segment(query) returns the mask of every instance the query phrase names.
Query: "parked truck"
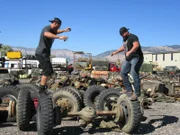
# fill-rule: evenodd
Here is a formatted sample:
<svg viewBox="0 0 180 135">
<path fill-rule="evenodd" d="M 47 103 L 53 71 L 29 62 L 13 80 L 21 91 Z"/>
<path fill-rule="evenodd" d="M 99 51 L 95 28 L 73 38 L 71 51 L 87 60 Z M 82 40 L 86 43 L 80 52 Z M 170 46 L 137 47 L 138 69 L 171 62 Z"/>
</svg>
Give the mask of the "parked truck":
<svg viewBox="0 0 180 135">
<path fill-rule="evenodd" d="M 29 69 L 34 68 L 38 68 L 39 66 L 39 62 L 35 57 L 34 55 L 26 55 L 22 58 L 21 62 L 22 64 L 22 68 Z"/>
<path fill-rule="evenodd" d="M 53 57 L 55 58 L 51 58 L 51 60 L 54 71 L 66 71 L 68 66 L 68 62 L 67 58 L 59 57 Z"/>
</svg>

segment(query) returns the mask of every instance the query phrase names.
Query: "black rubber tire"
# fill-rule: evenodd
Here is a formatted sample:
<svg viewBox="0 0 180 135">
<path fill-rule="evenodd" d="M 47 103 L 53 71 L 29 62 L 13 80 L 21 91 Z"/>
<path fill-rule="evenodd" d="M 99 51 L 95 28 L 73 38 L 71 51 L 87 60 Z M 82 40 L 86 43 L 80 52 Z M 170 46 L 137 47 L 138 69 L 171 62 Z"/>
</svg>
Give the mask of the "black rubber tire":
<svg viewBox="0 0 180 135">
<path fill-rule="evenodd" d="M 21 89 L 21 90 L 18 97 L 17 106 L 17 125 L 20 130 L 24 131 L 28 131 L 29 126 L 31 117 L 32 117 L 31 113 L 32 113 L 31 111 L 33 106 L 33 102 L 31 98 L 30 93 L 27 89 Z"/>
<path fill-rule="evenodd" d="M 118 103 L 119 106 L 120 104 L 123 110 L 124 117 L 123 121 L 119 122 L 119 124 L 121 128 L 121 130 L 127 133 L 132 133 L 133 130 L 137 128 L 140 124 L 141 117 L 140 102 L 137 100 L 133 101 L 132 102 L 126 94 L 122 94 L 119 98 L 117 103 Z"/>
<path fill-rule="evenodd" d="M 62 120 L 61 107 L 59 106 L 55 106 L 54 109 L 54 124 L 56 125 L 60 125 Z"/>
<path fill-rule="evenodd" d="M 84 94 L 85 90 L 79 90 L 80 94 L 82 98 L 82 108 L 86 107 L 85 106 L 83 100 L 84 102 Z"/>
<path fill-rule="evenodd" d="M 82 102 L 79 96 L 73 91 L 71 90 L 73 89 L 67 89 L 61 88 L 63 89 L 60 89 L 54 92 L 52 97 L 54 106 L 58 105 L 57 104 L 58 99 L 63 98 L 65 98 L 69 100 L 72 105 L 72 107 L 70 111 L 67 112 L 77 112 L 81 110 L 82 106 Z M 62 106 L 61 107 L 62 109 Z"/>
<path fill-rule="evenodd" d="M 98 95 L 103 91 L 106 90 L 103 86 L 97 85 L 93 85 L 89 87 L 88 88 L 84 93 L 84 105 L 87 106 L 94 108 L 95 108 L 95 100 Z"/>
<path fill-rule="evenodd" d="M 34 98 L 38 98 L 38 93 L 39 91 L 38 86 L 34 85 L 35 84 L 26 83 L 24 84 L 17 85 L 18 88 L 25 90 L 25 89 L 29 90 L 31 94 L 31 98 L 34 99 Z"/>
<path fill-rule="evenodd" d="M 76 89 L 76 88 L 69 86 L 67 86 L 63 88 L 64 90 L 67 89 L 71 89 L 71 91 L 72 91 L 77 94 L 77 95 L 81 100 L 82 102 L 82 95 L 79 90 Z"/>
<path fill-rule="evenodd" d="M 108 111 L 112 110 L 111 102 L 112 103 L 118 104 L 117 103 L 117 101 L 120 95 L 121 95 L 119 89 L 115 89 L 109 88 L 111 89 L 108 89 L 100 93 L 96 100 L 97 100 L 96 103 L 96 110 L 100 111 L 107 110 L 107 111 L 110 110 Z"/>
<path fill-rule="evenodd" d="M 42 97 L 44 98 L 40 98 L 38 106 L 37 115 L 37 121 L 36 119 L 37 125 L 37 129 L 38 135 L 51 135 L 53 130 L 54 124 L 54 115 L 53 106 L 52 99 L 49 97 Z"/>
<path fill-rule="evenodd" d="M 14 86 L 8 85 L 6 86 L 4 86 L 0 87 L 0 98 L 2 101 L 2 98 L 6 97 L 10 97 L 12 99 L 16 101 L 16 106 L 17 104 L 18 95 L 20 91 L 20 89 Z M 15 116 L 13 117 L 9 117 L 7 111 L 5 112 L 0 112 L 0 121 L 4 121 L 5 123 L 5 121 L 10 122 L 16 122 L 16 115 Z M 15 115 L 16 113 L 15 111 Z"/>
</svg>

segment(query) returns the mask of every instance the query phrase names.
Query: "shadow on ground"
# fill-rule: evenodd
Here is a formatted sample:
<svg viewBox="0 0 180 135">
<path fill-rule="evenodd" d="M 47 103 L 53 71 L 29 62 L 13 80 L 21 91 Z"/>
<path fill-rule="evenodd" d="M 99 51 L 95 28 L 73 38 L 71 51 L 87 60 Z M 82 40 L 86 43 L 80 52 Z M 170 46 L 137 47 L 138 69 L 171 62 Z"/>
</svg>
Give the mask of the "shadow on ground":
<svg viewBox="0 0 180 135">
<path fill-rule="evenodd" d="M 10 127 L 14 127 L 17 126 L 12 123 L 5 123 L 1 122 L 3 123 L 0 122 L 0 128 Z"/>
<path fill-rule="evenodd" d="M 98 129 L 93 128 L 87 129 L 83 129 L 82 127 L 78 126 L 65 126 L 67 127 L 55 128 L 53 131 L 53 135 L 73 135 L 86 134 L 84 133 L 88 134 L 101 133 L 109 132 L 113 130 L 109 129 L 100 129 L 102 128 Z"/>
<path fill-rule="evenodd" d="M 165 126 L 169 124 L 175 123 L 180 119 L 174 116 L 162 115 L 151 115 L 153 118 L 153 116 L 157 117 L 161 117 L 163 118 L 151 119 L 146 122 L 142 122 L 137 130 L 136 130 L 131 134 L 144 134 L 153 133 L 154 130 L 159 128 Z M 55 128 L 53 131 L 53 135 L 72 135 L 89 134 L 95 134 L 95 133 L 99 134 L 103 133 L 112 132 L 113 130 L 106 128 L 92 128 L 84 129 L 80 126 L 64 126 L 66 127 Z M 35 124 L 32 124 L 31 127 L 32 127 L 31 131 L 37 131 L 35 127 L 36 127 Z M 156 127 L 152 124 L 156 123 L 157 122 L 159 123 Z M 116 132 L 119 133 L 123 133 L 121 132 Z"/>
<path fill-rule="evenodd" d="M 37 126 L 35 122 L 34 122 L 30 124 L 29 127 L 29 131 L 37 131 Z"/>
<path fill-rule="evenodd" d="M 162 115 L 151 115 L 149 119 L 144 122 L 141 122 L 141 123 L 137 129 L 131 134 L 145 134 L 152 133 L 157 129 L 166 126 L 166 125 L 178 122 L 179 118 L 174 116 Z M 72 135 L 89 134 L 103 134 L 111 132 L 113 132 L 113 130 L 106 128 L 99 128 L 93 127 L 95 128 L 89 128 L 85 129 L 80 126 L 63 126 L 65 127 L 60 127 L 54 128 L 53 133 L 53 135 Z M 0 123 L 0 128 L 11 127 L 17 126 L 16 124 L 10 123 Z M 34 123 L 31 123 L 29 127 L 29 131 L 37 131 L 36 125 L 35 121 Z M 118 133 L 116 134 L 120 133 L 119 134 L 123 132 L 116 132 Z M 153 117 L 157 117 L 155 118 L 153 120 Z M 157 118 L 158 117 L 160 118 Z"/>
<path fill-rule="evenodd" d="M 175 117 L 176 116 L 161 115 L 151 115 L 152 117 L 154 116 L 158 117 L 159 116 L 163 118 L 152 119 L 147 123 L 141 123 L 139 127 L 134 133 L 135 134 L 145 134 L 152 133 L 154 130 L 167 125 L 170 124 L 175 123 L 177 122 L 179 118 Z M 155 127 L 154 125 L 153 127 L 154 122 L 155 124 L 157 122 L 161 124 L 159 124 Z"/>
</svg>

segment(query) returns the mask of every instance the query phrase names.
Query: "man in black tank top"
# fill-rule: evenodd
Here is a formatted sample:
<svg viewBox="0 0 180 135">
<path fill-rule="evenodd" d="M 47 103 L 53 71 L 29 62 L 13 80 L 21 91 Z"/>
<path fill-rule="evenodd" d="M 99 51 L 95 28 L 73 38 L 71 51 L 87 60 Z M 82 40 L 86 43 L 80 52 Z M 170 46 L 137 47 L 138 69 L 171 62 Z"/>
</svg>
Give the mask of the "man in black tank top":
<svg viewBox="0 0 180 135">
<path fill-rule="evenodd" d="M 123 81 L 124 87 L 125 85 L 126 92 L 130 93 L 131 95 L 130 99 L 132 100 L 136 100 L 140 95 L 141 94 L 140 85 L 139 71 L 144 59 L 139 40 L 137 36 L 131 33 L 129 33 L 128 29 L 125 27 L 121 27 L 123 28 L 120 28 L 119 32 L 123 39 L 123 45 L 117 50 L 110 55 L 112 56 L 120 52 L 124 51 L 125 59 L 122 66 L 121 70 L 121 74 Z M 129 81 L 128 73 L 130 73 L 134 80 L 134 91 Z"/>
</svg>

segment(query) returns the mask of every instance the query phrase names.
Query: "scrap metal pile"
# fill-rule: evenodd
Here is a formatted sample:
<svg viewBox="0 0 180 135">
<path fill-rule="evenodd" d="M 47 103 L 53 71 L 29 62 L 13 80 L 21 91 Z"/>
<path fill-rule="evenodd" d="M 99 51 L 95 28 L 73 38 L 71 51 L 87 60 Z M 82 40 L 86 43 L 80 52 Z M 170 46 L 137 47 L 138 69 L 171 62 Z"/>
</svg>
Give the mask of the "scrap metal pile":
<svg viewBox="0 0 180 135">
<path fill-rule="evenodd" d="M 20 79 L 18 74 L 14 75 L 20 80 L 17 84 L 3 84 L 0 88 L 0 96 L 1 102 L 0 107 L 0 114 L 4 116 L 2 121 L 17 121 L 18 128 L 24 131 L 28 130 L 30 121 L 35 117 L 41 122 L 36 124 L 43 127 L 38 127 L 38 131 L 43 132 L 48 132 L 53 129 L 54 124 L 57 125 L 61 124 L 61 121 L 65 119 L 71 119 L 78 116 L 80 124 L 84 127 L 91 123 L 94 127 L 109 128 L 130 133 L 139 125 L 143 114 L 143 109 L 147 108 L 155 102 L 174 102 L 178 100 L 180 96 L 180 82 L 178 77 L 174 78 L 164 79 L 166 77 L 160 77 L 156 75 L 148 74 L 141 74 L 141 83 L 142 95 L 135 101 L 131 101 L 127 95 L 121 92 L 124 88 L 121 76 L 120 76 L 119 72 L 102 71 L 94 70 L 84 70 L 71 72 L 71 74 L 63 72 L 59 74 L 55 74 L 48 82 L 48 88 L 52 96 L 47 99 L 38 100 L 38 87 L 40 80 L 40 70 L 33 70 L 28 83 L 21 83 L 23 79 Z M 132 78 L 129 74 L 129 78 L 132 86 L 135 85 Z M 39 104 L 40 105 L 45 107 L 38 108 Z M 1 114 L 3 111 L 6 114 Z M 8 72 L 6 72 L 7 76 Z"/>
<path fill-rule="evenodd" d="M 85 90 L 91 85 L 99 85 L 103 86 L 107 88 L 117 88 L 122 86 L 122 80 L 119 74 L 117 73 L 106 73 L 107 77 L 104 77 L 104 73 L 102 72 L 101 71 L 102 76 L 101 77 L 99 71 L 98 74 L 100 77 L 93 78 L 95 77 L 92 76 L 96 74 L 93 73 L 92 75 L 91 71 L 82 71 L 78 73 L 74 72 L 73 71 L 71 75 L 61 75 L 58 80 L 57 78 L 55 81 L 55 83 L 48 87 L 51 88 L 49 89 L 56 90 L 57 88 L 61 88 L 65 86 L 71 86 L 76 88 L 77 89 L 81 90 Z"/>
<path fill-rule="evenodd" d="M 113 72 L 92 70 L 82 70 L 80 71 L 74 71 L 70 74 L 66 72 L 62 72 L 61 74 L 57 74 L 52 77 L 48 82 L 48 88 L 54 91 L 67 86 L 72 87 L 76 89 L 82 94 L 87 90 L 89 86 L 94 85 L 98 85 L 102 86 L 107 89 L 112 88 L 121 90 L 124 88 L 122 79 L 119 73 L 120 72 Z M 146 73 L 142 74 L 141 75 L 141 88 L 142 94 L 140 98 L 139 98 L 142 103 L 142 105 L 146 108 L 152 104 L 154 102 L 163 102 L 161 101 L 170 102 L 174 102 L 180 98 L 180 86 L 179 77 L 169 77 L 161 75 L 157 75 Z M 32 79 L 31 77 L 30 83 L 38 85 L 40 81 L 39 71 L 35 70 L 32 74 Z"/>
<path fill-rule="evenodd" d="M 180 100 L 180 77 L 178 76 L 173 77 L 171 76 L 167 76 L 163 74 L 160 75 L 162 76 L 151 74 L 142 80 L 142 87 L 141 85 L 142 91 L 142 96 L 147 98 L 149 100 L 149 104 L 155 102 L 175 102 Z"/>
</svg>

